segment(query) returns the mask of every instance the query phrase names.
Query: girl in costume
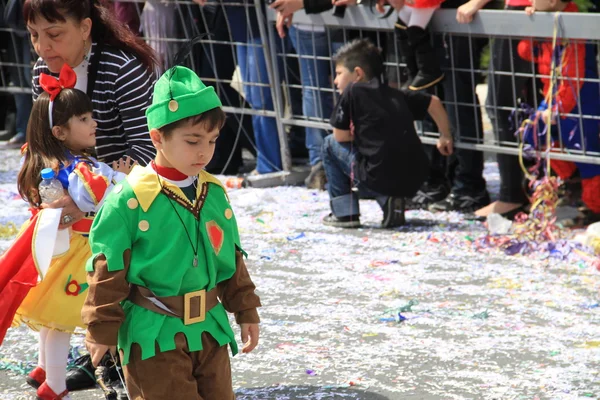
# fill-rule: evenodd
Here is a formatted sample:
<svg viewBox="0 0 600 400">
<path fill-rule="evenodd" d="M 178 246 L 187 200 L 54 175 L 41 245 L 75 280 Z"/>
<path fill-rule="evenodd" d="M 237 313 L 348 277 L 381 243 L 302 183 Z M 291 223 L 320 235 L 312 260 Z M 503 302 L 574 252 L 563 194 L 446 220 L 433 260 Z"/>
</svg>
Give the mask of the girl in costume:
<svg viewBox="0 0 600 400">
<path fill-rule="evenodd" d="M 30 204 L 33 216 L 25 225 L 14 244 L 0 259 L 0 343 L 9 325 L 23 323 L 39 332 L 39 364 L 28 376 L 28 383 L 37 388 L 38 400 L 69 399 L 65 381 L 70 336 L 76 327 L 84 327 L 81 317 L 81 310 L 87 293 L 85 263 L 91 254 L 87 238 L 94 214 L 117 182 L 123 180 L 131 167 L 129 160 L 113 163 L 113 168 L 87 155 L 85 151 L 96 144 L 96 123 L 92 118 L 92 104 L 85 93 L 74 88 L 77 79 L 74 71 L 66 63 L 62 68 L 58 79 L 41 73 L 40 83 L 45 92 L 34 103 L 27 130 L 27 143 L 24 147 L 24 161 L 18 177 L 19 194 Z M 53 168 L 60 182 L 81 210 L 89 214 L 68 229 L 68 244 L 59 255 L 55 246 L 61 210 L 41 209 L 41 200 L 37 189 L 41 179 L 40 174 L 43 168 Z"/>
</svg>

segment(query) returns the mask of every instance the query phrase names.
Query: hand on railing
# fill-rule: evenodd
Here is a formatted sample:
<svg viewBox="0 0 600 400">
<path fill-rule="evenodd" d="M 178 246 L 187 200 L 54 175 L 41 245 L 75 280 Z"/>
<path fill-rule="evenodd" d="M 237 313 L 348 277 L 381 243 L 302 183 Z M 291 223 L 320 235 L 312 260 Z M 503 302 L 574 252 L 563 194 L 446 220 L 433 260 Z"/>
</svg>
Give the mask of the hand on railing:
<svg viewBox="0 0 600 400">
<path fill-rule="evenodd" d="M 378 0 L 377 3 L 377 10 L 381 13 L 385 13 L 384 4 L 388 4 L 394 8 L 395 10 L 399 10 L 403 8 L 405 4 L 405 0 Z M 411 0 L 407 0 L 406 2 L 410 4 L 414 4 L 415 3 Z"/>
<path fill-rule="evenodd" d="M 535 12 L 535 7 L 533 6 L 529 6 L 525 8 L 526 15 L 530 16 L 534 14 Z"/>
<path fill-rule="evenodd" d="M 453 147 L 453 140 L 452 136 L 441 134 L 436 144 L 436 146 L 440 153 L 445 156 L 450 156 L 453 152 L 454 148 Z"/>
<path fill-rule="evenodd" d="M 295 12 L 299 10 L 304 8 L 304 4 L 303 0 L 275 0 L 269 7 L 286 16 L 292 15 Z"/>
<path fill-rule="evenodd" d="M 466 3 L 460 6 L 457 10 L 456 21 L 463 24 L 471 23 L 475 14 L 491 0 L 471 0 Z"/>
<path fill-rule="evenodd" d="M 338 6 L 354 6 L 357 4 L 357 0 L 332 0 L 332 4 L 337 7 Z"/>
</svg>

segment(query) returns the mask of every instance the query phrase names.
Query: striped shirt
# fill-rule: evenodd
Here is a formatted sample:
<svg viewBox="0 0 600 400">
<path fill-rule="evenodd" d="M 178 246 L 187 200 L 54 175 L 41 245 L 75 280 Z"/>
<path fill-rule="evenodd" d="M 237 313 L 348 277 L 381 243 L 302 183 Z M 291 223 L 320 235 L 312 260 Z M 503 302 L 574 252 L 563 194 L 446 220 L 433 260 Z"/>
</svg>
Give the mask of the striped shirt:
<svg viewBox="0 0 600 400">
<path fill-rule="evenodd" d="M 93 116 L 98 125 L 96 131 L 96 149 L 97 157 L 101 162 L 109 163 L 126 155 L 137 161 L 142 165 L 148 164 L 154 157 L 156 152 L 149 135 L 145 112 L 152 102 L 153 89 L 156 78 L 155 74 L 151 72 L 134 56 L 126 52 L 104 45 L 99 61 L 96 78 L 91 98 L 93 107 Z M 58 77 L 58 74 L 51 73 L 43 60 L 39 58 L 34 67 L 32 83 L 34 100 L 44 91 L 39 84 L 39 73 L 44 73 Z M 93 43 L 91 53 L 92 57 L 97 45 Z"/>
</svg>

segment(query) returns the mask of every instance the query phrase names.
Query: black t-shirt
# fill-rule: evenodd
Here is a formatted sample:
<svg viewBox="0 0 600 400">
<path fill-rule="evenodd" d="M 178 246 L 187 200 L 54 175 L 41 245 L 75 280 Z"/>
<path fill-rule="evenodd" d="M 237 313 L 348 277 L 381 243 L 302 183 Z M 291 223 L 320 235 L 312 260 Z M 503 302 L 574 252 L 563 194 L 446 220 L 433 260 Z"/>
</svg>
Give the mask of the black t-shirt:
<svg viewBox="0 0 600 400">
<path fill-rule="evenodd" d="M 414 127 L 414 121 L 424 119 L 431 101 L 431 95 L 419 91 L 397 90 L 379 82 L 377 78 L 367 82 L 360 82 L 349 85 L 343 93 L 332 114 L 330 123 L 334 128 L 345 130 L 354 129 L 354 145 L 357 152 L 354 169 L 356 178 L 371 189 L 383 195 L 408 197 L 415 194 L 427 177 L 429 170 L 429 161 Z"/>
</svg>

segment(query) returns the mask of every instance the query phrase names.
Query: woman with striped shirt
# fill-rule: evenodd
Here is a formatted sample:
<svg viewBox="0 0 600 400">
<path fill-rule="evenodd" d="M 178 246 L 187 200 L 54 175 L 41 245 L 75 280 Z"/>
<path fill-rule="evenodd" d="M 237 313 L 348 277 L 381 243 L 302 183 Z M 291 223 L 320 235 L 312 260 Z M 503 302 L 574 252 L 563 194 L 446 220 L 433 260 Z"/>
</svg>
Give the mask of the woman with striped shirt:
<svg viewBox="0 0 600 400">
<path fill-rule="evenodd" d="M 113 13 L 98 0 L 26 0 L 23 7 L 23 13 L 34 49 L 39 57 L 33 71 L 33 96 L 35 100 L 42 92 L 39 82 L 39 74 L 44 73 L 56 76 L 65 63 L 72 67 L 77 75 L 76 88 L 86 92 L 93 102 L 93 118 L 98 122 L 96 137 L 96 157 L 107 164 L 126 156 L 144 165 L 154 158 L 155 152 L 146 125 L 145 110 L 152 102 L 152 91 L 155 80 L 156 59 L 151 48 L 116 19 Z M 65 228 L 82 218 L 83 214 L 69 197 L 65 197 L 50 206 L 64 208 L 61 228 Z"/>
<path fill-rule="evenodd" d="M 95 119 L 98 123 L 96 152 L 99 159 L 104 162 L 110 162 L 127 155 L 143 165 L 153 159 L 155 152 L 150 139 L 145 119 L 145 110 L 151 102 L 155 65 L 153 51 L 144 41 L 138 38 L 127 28 L 118 22 L 112 13 L 98 1 L 66 0 L 26 0 L 24 7 L 24 15 L 34 48 L 39 57 L 33 71 L 33 95 L 35 100 L 42 91 L 38 79 L 40 73 L 57 75 L 64 63 L 69 64 L 77 73 L 77 88 L 87 93 L 93 103 Z"/>
</svg>

